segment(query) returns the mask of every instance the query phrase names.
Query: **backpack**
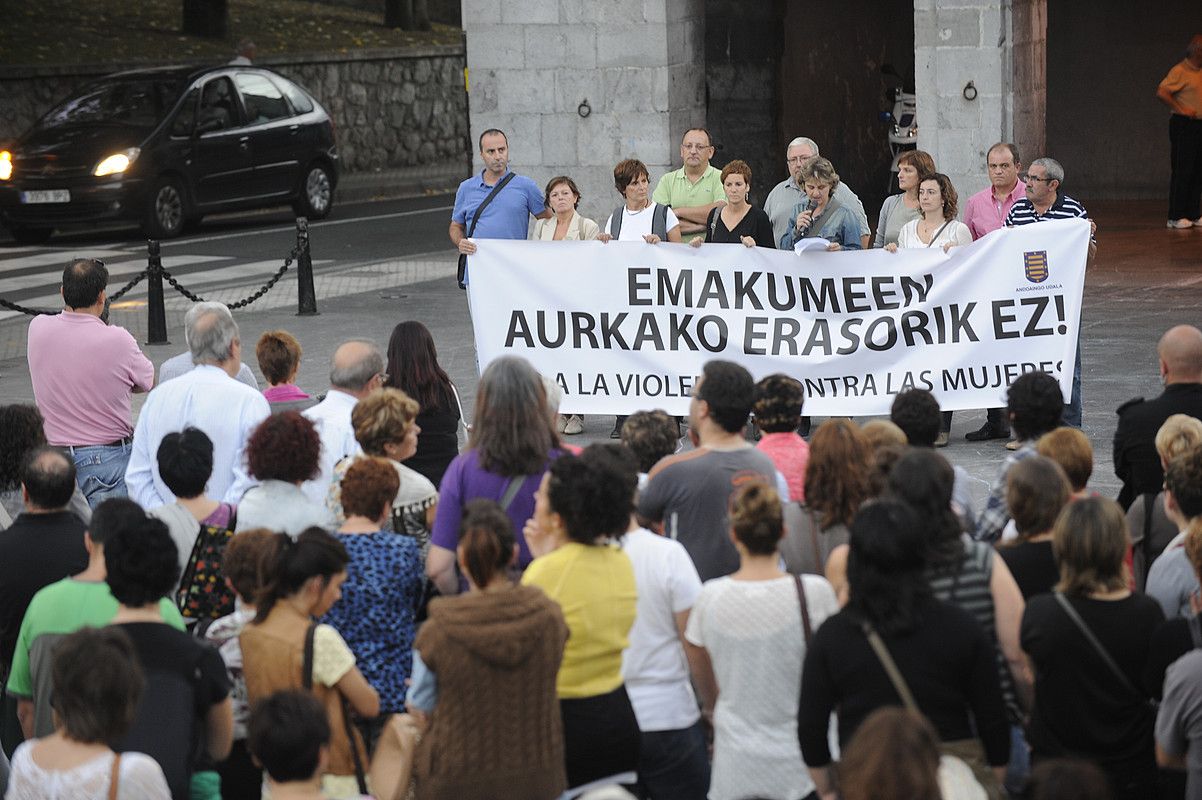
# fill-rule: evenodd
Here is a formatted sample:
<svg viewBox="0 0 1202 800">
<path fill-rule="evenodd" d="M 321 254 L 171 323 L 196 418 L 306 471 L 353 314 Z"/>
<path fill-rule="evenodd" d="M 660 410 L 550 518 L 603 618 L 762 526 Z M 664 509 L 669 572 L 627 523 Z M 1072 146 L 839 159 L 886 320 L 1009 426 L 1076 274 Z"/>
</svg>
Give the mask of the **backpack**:
<svg viewBox="0 0 1202 800">
<path fill-rule="evenodd" d="M 656 204 L 653 214 L 652 223 L 652 233 L 659 237 L 661 241 L 667 241 L 667 232 L 666 225 L 668 206 L 663 204 Z M 619 207 L 611 214 L 609 235 L 614 239 L 619 239 L 625 205 Z"/>
<path fill-rule="evenodd" d="M 176 596 L 176 602 L 182 617 L 193 620 L 215 619 L 232 613 L 235 609 L 235 593 L 226 583 L 222 565 L 224 550 L 234 535 L 236 520 L 236 509 L 231 507 L 228 526 L 218 526 L 200 524 L 196 540 L 183 572 Z"/>
</svg>

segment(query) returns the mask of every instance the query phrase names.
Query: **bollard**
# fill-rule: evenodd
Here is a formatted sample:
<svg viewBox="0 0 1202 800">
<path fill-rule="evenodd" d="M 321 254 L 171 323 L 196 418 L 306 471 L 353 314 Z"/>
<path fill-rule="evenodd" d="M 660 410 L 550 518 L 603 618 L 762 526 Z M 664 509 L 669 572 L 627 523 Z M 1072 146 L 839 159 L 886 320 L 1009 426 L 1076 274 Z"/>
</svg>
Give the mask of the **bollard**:
<svg viewBox="0 0 1202 800">
<path fill-rule="evenodd" d="M 306 217 L 296 217 L 297 243 L 298 316 L 318 315 L 315 293 L 308 227 L 308 221 Z"/>
<path fill-rule="evenodd" d="M 167 336 L 165 314 L 165 306 L 162 279 L 162 267 L 160 251 L 160 242 L 156 240 L 147 240 L 148 254 L 147 280 L 148 288 L 148 338 L 145 344 L 152 345 L 169 344 Z"/>
</svg>

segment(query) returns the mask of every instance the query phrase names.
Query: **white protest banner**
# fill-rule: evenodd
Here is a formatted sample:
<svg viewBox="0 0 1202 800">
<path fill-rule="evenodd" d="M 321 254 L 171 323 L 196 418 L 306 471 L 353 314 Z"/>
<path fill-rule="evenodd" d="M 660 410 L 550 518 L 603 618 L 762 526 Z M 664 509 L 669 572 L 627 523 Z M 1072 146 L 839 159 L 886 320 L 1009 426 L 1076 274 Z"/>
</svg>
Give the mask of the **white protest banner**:
<svg viewBox="0 0 1202 800">
<path fill-rule="evenodd" d="M 561 412 L 623 414 L 654 407 L 685 415 L 691 390 L 706 361 L 722 358 L 743 364 L 757 378 L 780 371 L 803 382 L 807 415 L 886 415 L 896 393 L 914 386 L 932 391 L 946 411 L 1003 406 L 1006 388 L 1021 372 L 1039 369 L 1057 376 L 1067 402 L 1070 394 L 1090 227 L 1086 220 L 1060 220 L 997 231 L 966 247 L 926 249 L 791 253 L 722 243 L 693 248 L 669 243 L 478 241 L 478 252 L 469 258 L 471 310 L 480 367 L 505 354 L 522 356 L 563 388 Z"/>
</svg>

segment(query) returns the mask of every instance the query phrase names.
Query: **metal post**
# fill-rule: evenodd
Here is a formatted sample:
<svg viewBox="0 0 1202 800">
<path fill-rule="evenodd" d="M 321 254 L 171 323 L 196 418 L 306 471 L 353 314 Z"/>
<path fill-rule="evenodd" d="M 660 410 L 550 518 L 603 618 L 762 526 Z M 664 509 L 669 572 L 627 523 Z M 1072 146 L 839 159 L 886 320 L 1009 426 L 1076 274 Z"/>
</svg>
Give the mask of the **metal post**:
<svg viewBox="0 0 1202 800">
<path fill-rule="evenodd" d="M 296 217 L 297 237 L 297 251 L 298 305 L 298 316 L 318 315 L 314 285 L 308 225 L 307 217 Z"/>
<path fill-rule="evenodd" d="M 167 336 L 165 314 L 165 306 L 162 279 L 162 267 L 160 251 L 160 242 L 156 240 L 148 240 L 148 274 L 147 278 L 148 290 L 148 338 L 146 344 L 151 345 L 169 344 Z"/>
</svg>

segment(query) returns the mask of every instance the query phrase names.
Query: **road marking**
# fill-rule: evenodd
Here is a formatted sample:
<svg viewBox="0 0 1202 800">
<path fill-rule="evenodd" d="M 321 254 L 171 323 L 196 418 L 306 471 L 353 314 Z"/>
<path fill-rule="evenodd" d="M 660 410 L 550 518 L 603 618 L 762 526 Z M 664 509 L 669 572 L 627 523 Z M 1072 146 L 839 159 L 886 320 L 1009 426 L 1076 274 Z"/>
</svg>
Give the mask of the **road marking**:
<svg viewBox="0 0 1202 800">
<path fill-rule="evenodd" d="M 41 286 L 58 287 L 60 274 L 36 274 L 8 277 L 2 277 L 4 272 L 0 271 L 0 292 L 9 292 Z M 228 256 L 194 256 L 182 255 L 162 257 L 163 266 L 168 269 L 218 261 L 229 261 L 234 259 Z M 131 279 L 144 268 L 144 263 L 134 260 L 121 262 L 120 266 L 133 266 L 137 270 L 132 272 L 120 272 L 113 270 L 110 274 L 110 286 L 117 287 Z"/>
<path fill-rule="evenodd" d="M 378 215 L 373 215 L 343 219 L 318 221 L 310 223 L 310 230 L 317 228 L 361 222 L 366 222 L 440 212 L 452 211 L 454 206 L 442 206 L 433 208 L 414 210 Z M 161 242 L 162 247 L 209 242 L 254 235 L 260 235 L 288 231 L 295 231 L 295 224 L 273 228 L 264 228 L 202 237 L 167 240 Z"/>
</svg>

